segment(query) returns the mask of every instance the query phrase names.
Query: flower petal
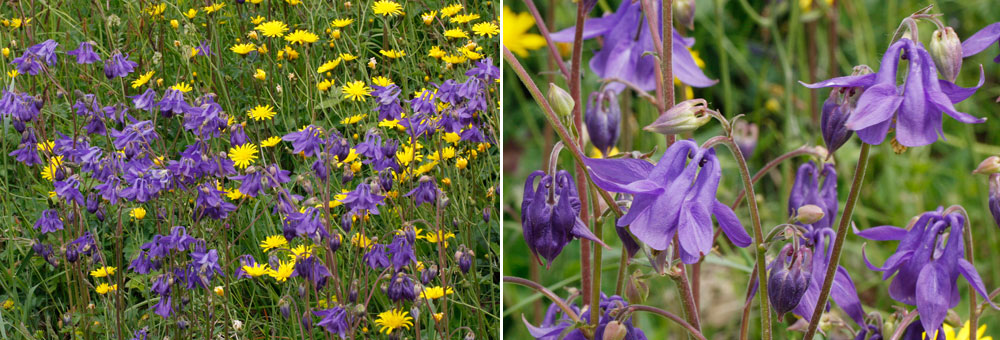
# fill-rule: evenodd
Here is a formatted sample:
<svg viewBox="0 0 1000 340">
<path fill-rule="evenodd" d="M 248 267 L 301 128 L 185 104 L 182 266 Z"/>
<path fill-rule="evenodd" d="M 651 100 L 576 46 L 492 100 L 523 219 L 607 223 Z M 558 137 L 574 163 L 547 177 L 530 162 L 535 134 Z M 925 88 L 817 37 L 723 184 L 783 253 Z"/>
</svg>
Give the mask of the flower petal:
<svg viewBox="0 0 1000 340">
<path fill-rule="evenodd" d="M 890 120 L 903 101 L 903 97 L 898 94 L 896 85 L 883 83 L 868 88 L 860 97 L 854 114 L 849 118 L 845 124 L 847 128 L 855 131 L 864 129 L 879 124 L 887 122 Z"/>
<path fill-rule="evenodd" d="M 920 272 L 916 282 L 916 303 L 917 309 L 920 314 L 920 320 L 925 330 L 936 330 L 941 327 L 949 309 L 949 300 L 950 292 L 954 284 L 948 282 L 948 272 L 946 268 L 941 268 L 941 263 L 936 261 L 923 268 Z"/>
<path fill-rule="evenodd" d="M 895 241 L 902 240 L 908 231 L 905 229 L 887 225 L 883 226 L 874 227 L 863 230 L 858 230 L 855 228 L 855 234 L 866 239 L 876 241 Z"/>
<path fill-rule="evenodd" d="M 1000 21 L 986 26 L 982 29 L 966 39 L 962 43 L 963 56 L 968 57 L 980 53 L 991 45 L 1000 40 Z"/>
<path fill-rule="evenodd" d="M 616 192 L 624 192 L 633 194 L 651 192 L 657 187 L 654 183 L 646 180 L 650 172 L 654 168 L 652 164 L 644 160 L 623 158 L 619 159 L 604 159 L 584 158 L 584 162 L 587 166 L 590 172 L 592 181 L 599 187 L 605 190 Z M 637 182 L 642 182 L 635 185 L 630 187 L 630 185 Z"/>
<path fill-rule="evenodd" d="M 568 327 L 568 323 L 564 322 L 553 326 L 545 327 L 538 327 L 533 325 L 527 321 L 522 313 L 522 321 L 525 325 L 528 331 L 533 337 L 538 338 L 542 338 L 552 336 L 556 336 Z"/>
<path fill-rule="evenodd" d="M 871 73 L 869 74 L 854 76 L 845 76 L 837 77 L 813 83 L 807 83 L 800 81 L 800 84 L 808 88 L 813 89 L 832 87 L 868 87 L 875 84 L 876 77 L 876 73 Z"/>
<path fill-rule="evenodd" d="M 746 231 L 733 210 L 729 206 L 717 201 L 713 204 L 712 213 L 718 222 L 721 229 L 734 244 L 740 247 L 747 247 L 752 243 L 752 239 Z"/>
<path fill-rule="evenodd" d="M 953 104 L 956 104 L 966 99 L 976 92 L 985 82 L 985 76 L 983 66 L 980 64 L 980 80 L 976 86 L 969 88 L 965 88 L 943 79 L 938 80 L 941 89 L 948 97 Z"/>
<path fill-rule="evenodd" d="M 997 305 L 994 304 L 985 288 L 983 282 L 974 266 L 971 263 L 964 259 L 958 259 L 958 270 L 982 297 L 995 309 L 1000 309 Z"/>
<path fill-rule="evenodd" d="M 858 325 L 864 325 L 864 318 L 865 314 L 861 304 L 853 281 L 844 267 L 838 266 L 830 294 L 832 298 L 840 308 L 846 312 Z"/>
</svg>

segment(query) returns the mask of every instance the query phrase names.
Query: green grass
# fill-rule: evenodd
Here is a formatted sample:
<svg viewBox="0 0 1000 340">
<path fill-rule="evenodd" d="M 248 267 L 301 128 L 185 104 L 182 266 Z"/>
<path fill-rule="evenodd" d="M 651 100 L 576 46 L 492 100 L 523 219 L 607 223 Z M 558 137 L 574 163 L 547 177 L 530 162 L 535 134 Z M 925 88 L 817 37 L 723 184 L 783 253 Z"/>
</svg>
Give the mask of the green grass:
<svg viewBox="0 0 1000 340">
<path fill-rule="evenodd" d="M 810 102 L 810 91 L 796 82 L 809 80 L 810 60 L 815 59 L 816 79 L 828 79 L 832 66 L 839 76 L 848 73 L 855 64 L 867 64 L 875 68 L 901 19 L 930 3 L 962 39 L 1000 18 L 990 1 L 884 1 L 838 1 L 837 46 L 827 45 L 828 20 L 823 11 L 803 13 L 784 2 L 698 1 L 694 30 L 681 33 L 697 39 L 693 48 L 704 61 L 707 76 L 721 81 L 713 87 L 693 90 L 695 97 L 705 98 L 711 107 L 730 117 L 743 114 L 743 119 L 761 126 L 757 149 L 748 161 L 752 172 L 779 155 L 803 145 L 823 145 L 818 124 L 812 123 L 811 108 L 818 109 L 830 90 L 815 90 L 816 102 Z M 872 156 L 854 220 L 859 228 L 886 225 L 905 226 L 912 216 L 939 206 L 962 205 L 969 211 L 976 250 L 977 267 L 990 291 L 1000 285 L 1000 274 L 991 258 L 1000 245 L 997 227 L 988 209 L 986 177 L 969 174 L 983 158 L 1000 153 L 997 127 L 1000 65 L 992 62 L 996 48 L 965 60 L 957 84 L 974 86 L 980 63 L 986 71 L 986 86 L 956 108 L 988 120 L 985 124 L 967 125 L 944 118 L 945 141 L 895 154 L 888 143 L 872 148 Z M 509 67 L 505 66 L 504 149 L 505 154 L 504 209 L 509 213 L 503 224 L 504 254 L 524 254 L 528 252 L 517 221 L 524 179 L 529 172 L 540 169 L 556 136 L 549 129 L 541 111 Z M 703 325 L 707 338 L 735 338 L 738 334 L 740 311 L 754 253 L 721 245 L 722 255 L 709 255 L 703 268 L 702 307 Z M 860 255 L 864 239 L 849 234 L 841 263 L 851 272 L 866 312 L 881 312 L 885 317 L 902 305 L 890 299 L 880 274 L 866 268 Z M 808 159 L 799 157 L 778 167 L 756 186 L 764 229 L 785 222 L 787 199 L 797 167 Z M 528 289 L 510 284 L 504 286 L 504 333 L 514 339 L 528 336 L 520 316 L 537 324 L 549 301 Z M 624 132 L 619 149 L 662 152 L 666 145 L 664 137 L 637 130 L 655 120 L 655 108 L 632 94 L 630 110 L 623 111 Z M 549 269 L 539 269 L 536 280 L 565 297 L 567 288 L 580 286 L 579 242 L 572 242 Z M 681 315 L 681 308 L 672 279 L 655 276 L 646 279 L 651 289 L 646 303 Z M 856 137 L 836 153 L 841 207 L 846 198 L 860 145 Z M 548 63 L 546 48 L 520 59 L 539 85 L 552 81 L 566 89 L 567 84 Z M 603 291 L 614 293 L 620 243 L 608 223 L 604 228 L 604 238 L 614 250 L 603 253 Z M 636 321 L 650 339 L 684 338 L 682 329 L 655 316 L 639 314 Z M 719 190 L 720 201 L 729 202 L 742 187 L 734 160 L 726 153 L 720 152 L 724 178 Z M 572 26 L 576 8 L 570 3 L 537 2 L 544 17 L 553 12 L 555 29 Z M 533 278 L 530 256 L 506 255 L 502 274 Z M 593 40 L 584 43 L 583 96 L 596 89 L 600 81 L 586 68 L 591 52 L 600 46 Z M 865 253 L 878 265 L 896 249 L 893 242 L 868 242 Z M 988 326 L 987 335 L 997 334 L 1000 314 L 987 310 L 979 322 Z M 721 133 L 719 126 L 711 122 L 692 136 L 700 142 Z M 964 302 L 953 309 L 962 321 L 968 316 L 967 284 L 959 282 Z M 617 8 L 617 1 L 600 1 L 591 17 Z M 648 262 L 641 254 L 628 269 L 649 272 Z M 775 326 L 778 338 L 798 338 L 802 334 L 784 330 L 786 325 Z M 925 22 L 919 27 L 925 45 L 935 26 Z M 751 334 L 759 334 L 759 313 L 754 309 Z M 745 226 L 750 226 L 746 206 L 736 210 Z M 527 11 L 522 2 L 506 3 L 516 12 Z M 559 167 L 571 170 L 571 159 L 564 155 Z M 815 58 L 808 53 L 809 41 L 816 42 Z M 763 24 L 754 20 L 754 14 L 766 18 Z"/>
</svg>

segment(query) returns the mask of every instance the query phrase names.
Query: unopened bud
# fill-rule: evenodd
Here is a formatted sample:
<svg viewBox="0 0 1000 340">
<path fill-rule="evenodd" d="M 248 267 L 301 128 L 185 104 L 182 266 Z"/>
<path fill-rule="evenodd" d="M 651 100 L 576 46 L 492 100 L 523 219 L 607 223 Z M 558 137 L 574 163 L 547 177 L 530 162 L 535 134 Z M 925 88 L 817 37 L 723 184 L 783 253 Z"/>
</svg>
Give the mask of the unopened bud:
<svg viewBox="0 0 1000 340">
<path fill-rule="evenodd" d="M 990 156 L 981 162 L 977 168 L 971 173 L 975 174 L 993 174 L 1000 173 L 1000 156 Z"/>
<path fill-rule="evenodd" d="M 804 205 L 798 208 L 796 214 L 794 218 L 797 222 L 804 224 L 812 224 L 822 219 L 825 215 L 825 214 L 822 208 L 816 205 L 808 204 L 809 205 Z"/>
<path fill-rule="evenodd" d="M 603 340 L 620 340 L 624 339 L 627 334 L 627 328 L 617 320 L 613 320 L 608 322 L 604 329 Z"/>
<path fill-rule="evenodd" d="M 707 102 L 703 99 L 693 99 L 681 102 L 660 115 L 653 123 L 645 127 L 644 130 L 658 133 L 666 135 L 671 135 L 691 132 L 704 125 L 712 118 L 707 113 Z"/>
<path fill-rule="evenodd" d="M 988 201 L 990 210 L 996 224 L 1000 228 L 1000 173 L 995 173 L 990 175 L 989 184 L 989 197 Z"/>
<path fill-rule="evenodd" d="M 955 81 L 961 68 L 963 56 L 963 51 L 961 42 L 957 35 L 951 27 L 945 27 L 942 29 L 935 30 L 932 35 L 930 45 L 930 53 L 934 62 L 942 76 L 947 80 L 951 82 Z"/>
<path fill-rule="evenodd" d="M 548 95 L 548 100 L 551 107 L 558 116 L 570 116 L 575 105 L 572 96 L 567 92 L 553 83 L 550 83 Z"/>
<path fill-rule="evenodd" d="M 809 286 L 811 278 L 811 251 L 807 247 L 794 248 L 791 244 L 787 244 L 772 264 L 768 279 L 768 297 L 778 316 L 780 322 L 784 314 L 792 310 L 798 305 Z"/>
<path fill-rule="evenodd" d="M 595 92 L 590 94 L 587 108 L 585 114 L 585 120 L 587 131 L 591 141 L 597 149 L 607 156 L 609 151 L 615 146 L 619 137 L 621 122 L 621 110 L 618 102 L 616 92 L 609 90 L 601 92 Z"/>
<path fill-rule="evenodd" d="M 695 11 L 695 0 L 674 0 L 672 4 L 673 6 L 673 13 L 677 21 L 688 28 L 693 30 Z"/>
<path fill-rule="evenodd" d="M 759 129 L 757 125 L 752 123 L 748 123 L 743 120 L 738 120 L 733 125 L 733 137 L 734 141 L 740 149 L 741 152 L 745 158 L 749 158 L 752 154 L 757 144 L 759 136 Z"/>
</svg>

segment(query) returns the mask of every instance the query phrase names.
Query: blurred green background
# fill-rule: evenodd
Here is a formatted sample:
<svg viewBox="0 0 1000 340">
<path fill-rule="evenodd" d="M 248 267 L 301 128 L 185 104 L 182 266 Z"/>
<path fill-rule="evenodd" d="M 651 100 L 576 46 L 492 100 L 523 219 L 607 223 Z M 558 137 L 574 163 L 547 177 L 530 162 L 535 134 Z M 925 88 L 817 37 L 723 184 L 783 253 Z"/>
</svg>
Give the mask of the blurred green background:
<svg viewBox="0 0 1000 340">
<path fill-rule="evenodd" d="M 730 118 L 738 114 L 761 128 L 757 149 L 747 158 L 752 172 L 779 155 L 803 145 L 823 145 L 819 125 L 814 120 L 829 89 L 810 91 L 796 82 L 848 74 L 855 65 L 866 64 L 875 69 L 901 19 L 928 5 L 964 39 L 1000 18 L 1000 4 L 995 1 L 837 1 L 832 6 L 826 1 L 786 1 L 696 0 L 695 29 L 680 32 L 697 40 L 692 49 L 705 62 L 704 73 L 720 82 L 711 88 L 693 89 L 693 94 Z M 987 177 L 969 174 L 983 158 L 1000 153 L 1000 103 L 1000 65 L 991 61 L 1000 51 L 996 46 L 965 60 L 957 84 L 968 87 L 976 84 L 980 63 L 985 68 L 986 84 L 971 98 L 957 105 L 958 110 L 989 119 L 985 124 L 966 125 L 949 118 L 944 119 L 945 140 L 896 154 L 889 142 L 874 147 L 854 221 L 860 229 L 881 225 L 905 226 L 914 215 L 943 206 L 960 204 L 970 212 L 978 269 L 989 291 L 1000 286 L 1000 269 L 993 260 L 1000 243 L 999 231 L 987 207 Z M 549 269 L 535 267 L 521 233 L 520 204 L 526 175 L 541 168 L 556 137 L 538 107 L 510 67 L 504 63 L 504 173 L 503 274 L 534 279 L 563 297 L 580 284 L 579 241 L 571 243 Z M 743 298 L 753 258 L 747 250 L 722 246 L 723 254 L 708 255 L 702 268 L 701 299 L 702 326 L 708 339 L 737 338 Z M 886 316 L 901 305 L 887 295 L 888 283 L 864 265 L 861 253 L 864 240 L 852 234 L 847 237 L 841 263 L 852 274 L 866 312 L 879 312 Z M 787 199 L 797 167 L 810 159 L 799 157 L 782 164 L 756 185 L 764 229 L 785 222 Z M 522 316 L 537 325 L 550 301 L 523 287 L 506 283 L 504 287 L 504 335 L 512 339 L 531 338 L 520 320 Z M 638 130 L 656 119 L 655 108 L 632 93 L 623 114 L 624 128 L 634 132 L 618 141 L 619 150 L 656 151 L 655 158 L 666 148 L 664 136 Z M 568 89 L 568 85 L 548 59 L 548 49 L 540 48 L 519 59 L 544 92 L 549 81 Z M 648 279 L 650 293 L 645 303 L 682 315 L 673 281 L 666 276 Z M 860 146 L 856 136 L 835 154 L 842 211 Z M 551 30 L 573 26 L 576 6 L 572 1 L 536 1 Z M 603 238 L 615 249 L 603 253 L 603 291 L 614 293 L 620 245 L 610 222 L 605 225 Z M 655 316 L 638 314 L 636 321 L 650 339 L 684 338 L 682 329 Z M 732 202 L 741 185 L 735 162 L 727 152 L 719 152 L 724 176 L 718 195 L 722 202 Z M 600 45 L 596 39 L 584 43 L 583 98 L 599 87 L 599 80 L 585 64 Z M 896 249 L 896 241 L 867 244 L 866 254 L 877 266 Z M 511 39 L 507 31 L 513 22 L 511 13 L 529 13 L 522 0 L 506 1 L 505 39 Z M 979 322 L 989 326 L 985 335 L 1000 335 L 1000 312 L 986 311 Z M 716 122 L 699 129 L 693 137 L 700 142 L 723 132 Z M 954 310 L 963 322 L 968 316 L 967 283 L 958 280 L 964 301 Z M 618 0 L 601 0 L 590 16 L 599 16 L 617 9 Z M 802 335 L 784 330 L 793 316 L 774 326 L 778 338 L 798 338 Z M 935 26 L 921 20 L 919 33 L 926 46 Z M 649 272 L 648 261 L 640 252 L 632 266 Z M 749 229 L 749 215 L 745 204 L 735 211 Z M 759 334 L 759 314 L 754 306 L 751 334 Z M 564 151 L 559 167 L 572 171 L 572 160 Z M 836 32 L 836 44 L 830 44 L 830 30 Z M 685 89 L 678 87 L 678 101 L 684 99 Z M 844 315 L 835 307 L 834 314 Z"/>
</svg>

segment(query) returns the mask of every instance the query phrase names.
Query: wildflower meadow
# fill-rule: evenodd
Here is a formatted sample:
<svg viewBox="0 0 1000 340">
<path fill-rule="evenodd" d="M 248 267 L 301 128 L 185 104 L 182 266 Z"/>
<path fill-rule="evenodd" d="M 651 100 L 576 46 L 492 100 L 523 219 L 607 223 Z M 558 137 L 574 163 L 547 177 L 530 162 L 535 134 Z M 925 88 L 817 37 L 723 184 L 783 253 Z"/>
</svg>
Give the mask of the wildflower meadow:
<svg viewBox="0 0 1000 340">
<path fill-rule="evenodd" d="M 503 331 L 506 338 L 623 340 L 666 339 L 989 339 L 1000 334 L 1000 271 L 995 253 L 1000 245 L 1000 14 L 996 1 L 896 1 L 820 0 L 784 1 L 712 0 L 600 0 L 558 1 L 514 0 L 503 3 L 503 279 Z"/>
<path fill-rule="evenodd" d="M 193 1 L 5 1 L 0 4 L 0 149 L 0 339 L 496 339 L 501 320 L 500 311 L 500 4 L 492 1 L 382 0 L 340 1 L 284 0 Z"/>
</svg>

